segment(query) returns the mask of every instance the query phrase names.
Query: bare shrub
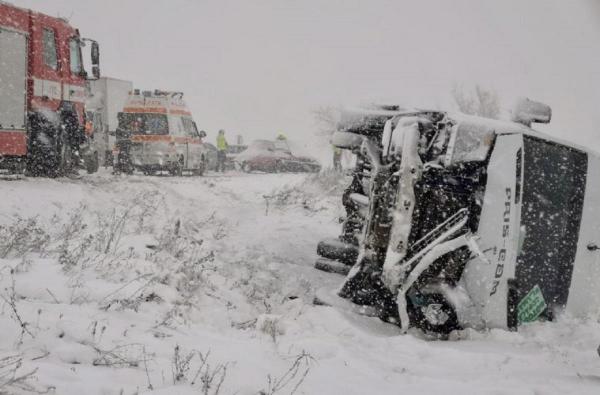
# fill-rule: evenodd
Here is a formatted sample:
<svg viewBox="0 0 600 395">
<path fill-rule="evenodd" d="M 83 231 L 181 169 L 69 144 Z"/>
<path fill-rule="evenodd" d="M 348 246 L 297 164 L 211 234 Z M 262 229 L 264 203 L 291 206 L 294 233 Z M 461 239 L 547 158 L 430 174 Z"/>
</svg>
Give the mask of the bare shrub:
<svg viewBox="0 0 600 395">
<path fill-rule="evenodd" d="M 29 330 L 30 323 L 24 320 L 23 319 L 17 308 L 17 297 L 15 287 L 15 280 L 13 275 L 13 271 L 11 268 L 10 272 L 11 276 L 11 283 L 10 287 L 5 288 L 6 295 L 4 294 L 0 294 L 0 298 L 9 306 L 11 312 L 11 316 L 19 326 L 21 330 L 19 337 L 17 342 L 19 346 L 23 343 L 23 339 L 26 334 L 30 336 L 31 338 L 35 338 L 34 334 Z"/>
<path fill-rule="evenodd" d="M 299 388 L 306 378 L 311 368 L 311 363 L 314 362 L 314 358 L 309 354 L 303 351 L 301 353 L 293 357 L 293 361 L 291 365 L 285 373 L 279 377 L 275 377 L 270 375 L 267 376 L 267 384 L 266 388 L 258 392 L 259 395 L 273 395 L 282 393 L 285 389 L 286 393 L 289 389 L 289 394 L 294 394 Z"/>
<path fill-rule="evenodd" d="M 84 268 L 86 263 L 90 261 L 90 257 L 88 253 L 93 242 L 93 235 L 87 235 L 74 244 L 70 244 L 68 239 L 64 239 L 59 248 L 59 254 L 58 261 L 63 266 L 63 270 L 68 271 L 79 265 Z"/>
<path fill-rule="evenodd" d="M 283 335 L 285 332 L 281 317 L 282 316 L 270 314 L 262 314 L 257 320 L 256 326 L 258 330 L 267 335 L 271 338 L 275 344 L 279 335 Z"/>
<path fill-rule="evenodd" d="M 111 349 L 105 350 L 93 345 L 92 346 L 98 355 L 91 363 L 95 366 L 126 367 L 130 367 L 134 368 L 139 367 L 142 363 L 147 364 L 147 356 L 144 345 L 132 343 L 133 344 L 128 344 L 117 346 Z"/>
<path fill-rule="evenodd" d="M 179 345 L 175 345 L 174 352 L 172 360 L 172 369 L 173 383 L 175 384 L 186 381 L 188 373 L 190 369 L 190 365 L 191 361 L 195 354 L 195 350 L 183 355 Z"/>
<path fill-rule="evenodd" d="M 44 251 L 50 240 L 49 234 L 44 230 L 35 217 L 26 219 L 16 216 L 14 222 L 8 226 L 0 225 L 0 258 L 6 258 L 12 256 L 20 257 L 31 252 L 36 252 L 40 253 Z"/>
<path fill-rule="evenodd" d="M 152 227 L 150 221 L 148 221 L 157 211 L 161 207 L 166 206 L 164 195 L 155 191 L 148 191 L 137 194 L 132 203 L 135 212 L 133 215 L 136 219 L 136 232 L 152 232 Z"/>
<path fill-rule="evenodd" d="M 125 229 L 125 226 L 130 215 L 131 207 L 127 207 L 121 210 L 113 209 L 108 215 L 102 214 L 98 214 L 98 231 L 96 239 L 96 246 L 97 250 L 106 254 L 116 252 L 118 248 Z"/>
<path fill-rule="evenodd" d="M 84 204 L 78 208 L 71 212 L 67 220 L 63 225 L 61 231 L 54 237 L 59 244 L 57 250 L 59 263 L 64 266 L 62 270 L 69 271 L 78 265 L 84 266 L 84 256 L 87 263 L 90 259 L 88 252 L 93 244 L 94 235 L 83 235 L 88 226 L 84 223 L 83 214 L 87 208 Z"/>
<path fill-rule="evenodd" d="M 197 350 L 193 350 L 187 353 L 183 352 L 177 344 L 174 349 L 172 364 L 173 383 L 175 384 L 189 381 L 192 386 L 199 384 L 202 395 L 218 395 L 227 374 L 227 363 L 218 363 L 212 366 L 209 361 L 210 354 L 210 350 L 205 354 Z M 196 371 L 190 382 L 189 372 Z"/>
<path fill-rule="evenodd" d="M 10 394 L 23 391 L 34 393 L 46 393 L 52 389 L 50 388 L 46 388 L 42 390 L 38 388 L 32 382 L 38 369 L 21 372 L 23 358 L 19 355 L 8 355 L 10 356 L 0 357 L 0 394 Z"/>
<path fill-rule="evenodd" d="M 200 360 L 200 365 L 197 369 L 196 373 L 190 385 L 195 385 L 200 379 L 200 387 L 203 395 L 215 395 L 219 394 L 222 385 L 225 380 L 227 373 L 227 363 L 223 364 L 219 363 L 211 367 L 209 362 L 210 350 L 205 354 L 200 353 L 202 352 L 196 352 Z"/>
</svg>

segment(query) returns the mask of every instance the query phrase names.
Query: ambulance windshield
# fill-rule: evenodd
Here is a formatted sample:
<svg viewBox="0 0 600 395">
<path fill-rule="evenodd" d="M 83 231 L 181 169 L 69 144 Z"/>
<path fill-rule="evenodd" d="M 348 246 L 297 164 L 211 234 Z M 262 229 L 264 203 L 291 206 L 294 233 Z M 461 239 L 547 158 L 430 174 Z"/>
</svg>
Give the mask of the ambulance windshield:
<svg viewBox="0 0 600 395">
<path fill-rule="evenodd" d="M 168 134 L 168 125 L 167 116 L 162 114 L 141 113 L 121 113 L 119 119 L 119 126 L 122 130 L 126 130 L 133 134 L 162 135 Z"/>
</svg>

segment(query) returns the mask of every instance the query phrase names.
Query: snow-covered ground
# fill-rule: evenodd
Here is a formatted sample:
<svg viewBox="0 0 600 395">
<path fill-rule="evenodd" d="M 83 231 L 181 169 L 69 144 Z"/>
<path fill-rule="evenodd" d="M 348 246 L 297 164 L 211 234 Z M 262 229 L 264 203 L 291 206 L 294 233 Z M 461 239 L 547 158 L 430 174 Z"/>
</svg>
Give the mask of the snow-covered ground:
<svg viewBox="0 0 600 395">
<path fill-rule="evenodd" d="M 316 288 L 338 285 L 342 277 L 313 270 L 317 240 L 337 235 L 342 211 L 338 200 L 345 181 L 333 176 L 245 174 L 209 175 L 201 178 L 142 177 L 115 177 L 106 172 L 77 179 L 0 181 L 0 393 L 19 393 L 31 390 L 61 394 L 290 394 L 600 394 L 600 360 L 596 349 L 600 341 L 598 316 L 582 321 L 562 317 L 557 323 L 539 323 L 522 327 L 519 333 L 462 331 L 451 341 L 430 341 L 416 333 L 399 336 L 397 328 L 370 318 L 353 316 L 311 303 Z"/>
</svg>

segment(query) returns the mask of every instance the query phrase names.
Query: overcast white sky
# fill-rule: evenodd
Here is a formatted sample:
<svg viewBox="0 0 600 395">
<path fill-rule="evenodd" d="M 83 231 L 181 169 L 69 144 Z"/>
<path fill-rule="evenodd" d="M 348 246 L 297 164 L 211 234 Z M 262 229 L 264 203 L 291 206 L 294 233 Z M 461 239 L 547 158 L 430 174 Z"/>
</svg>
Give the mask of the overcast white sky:
<svg viewBox="0 0 600 395">
<path fill-rule="evenodd" d="M 431 106 L 447 108 L 450 102 L 449 93 L 454 83 L 470 86 L 476 83 L 497 90 L 505 104 L 510 105 L 516 96 L 526 96 L 552 105 L 554 118 L 551 124 L 540 129 L 600 150 L 600 0 L 530 0 L 376 1 L 338 0 L 304 1 L 104 0 L 11 0 L 14 4 L 69 18 L 84 36 L 97 39 L 101 43 L 103 75 L 132 80 L 137 88 L 184 91 L 199 126 L 207 130 L 212 140 L 218 128 L 225 128 L 230 134 L 243 133 L 247 138 L 272 137 L 284 131 L 289 137 L 314 144 L 314 130 L 310 110 L 321 104 L 353 103 L 375 99 L 398 102 L 407 106 Z"/>
</svg>

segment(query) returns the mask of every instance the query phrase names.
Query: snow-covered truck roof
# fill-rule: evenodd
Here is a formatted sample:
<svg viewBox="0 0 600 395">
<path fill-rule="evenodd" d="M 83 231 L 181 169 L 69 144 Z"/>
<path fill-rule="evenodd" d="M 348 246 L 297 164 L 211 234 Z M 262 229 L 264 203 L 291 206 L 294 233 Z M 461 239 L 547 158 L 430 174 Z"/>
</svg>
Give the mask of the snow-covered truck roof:
<svg viewBox="0 0 600 395">
<path fill-rule="evenodd" d="M 183 93 L 177 92 L 153 91 L 155 92 L 142 92 L 135 90 L 129 95 L 122 112 L 127 113 L 149 113 L 188 116 L 192 115 L 183 99 Z"/>
<path fill-rule="evenodd" d="M 538 138 L 548 141 L 567 146 L 590 154 L 596 156 L 600 156 L 600 154 L 590 149 L 556 137 L 547 133 L 539 131 L 520 123 L 504 120 L 499 120 L 470 115 L 459 113 L 447 113 L 448 118 L 455 121 L 459 125 L 465 125 L 469 124 L 473 126 L 473 129 L 477 129 L 483 132 L 487 131 L 502 135 L 507 134 L 521 134 Z"/>
</svg>

